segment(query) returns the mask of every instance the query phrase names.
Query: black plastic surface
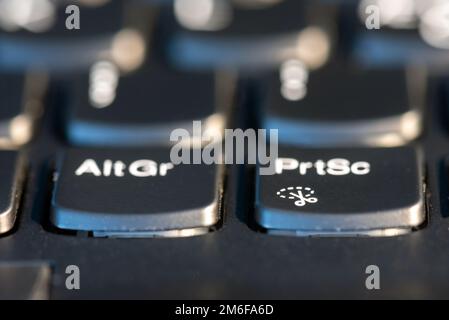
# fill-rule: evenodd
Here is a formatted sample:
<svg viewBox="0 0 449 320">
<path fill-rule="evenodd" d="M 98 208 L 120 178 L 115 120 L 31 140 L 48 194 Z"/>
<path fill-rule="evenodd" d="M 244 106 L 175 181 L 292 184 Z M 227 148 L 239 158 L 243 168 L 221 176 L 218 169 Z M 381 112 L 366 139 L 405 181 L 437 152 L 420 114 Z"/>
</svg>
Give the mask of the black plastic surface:
<svg viewBox="0 0 449 320">
<path fill-rule="evenodd" d="M 51 297 L 55 299 L 82 298 L 210 298 L 247 298 L 449 298 L 449 234 L 447 176 L 444 161 L 449 149 L 449 136 L 445 126 L 447 122 L 442 112 L 443 108 L 438 89 L 439 82 L 434 82 L 429 93 L 428 120 L 424 138 L 417 142 L 424 147 L 427 167 L 427 184 L 429 215 L 428 225 L 421 230 L 407 235 L 390 238 L 302 238 L 266 235 L 252 230 L 246 222 L 253 212 L 251 168 L 236 166 L 229 169 L 224 208 L 225 216 L 223 227 L 216 232 L 192 238 L 158 239 L 95 239 L 83 233 L 77 235 L 57 233 L 48 224 L 51 171 L 49 167 L 55 157 L 65 146 L 57 137 L 51 116 L 62 105 L 52 97 L 49 101 L 46 119 L 36 139 L 29 148 L 30 172 L 18 223 L 14 231 L 0 238 L 0 261 L 48 261 L 54 269 Z M 368 291 L 365 287 L 365 268 L 371 264 L 379 265 L 381 272 L 381 290 Z M 78 265 L 81 272 L 81 290 L 70 291 L 65 288 L 65 268 L 69 265 Z"/>
</svg>

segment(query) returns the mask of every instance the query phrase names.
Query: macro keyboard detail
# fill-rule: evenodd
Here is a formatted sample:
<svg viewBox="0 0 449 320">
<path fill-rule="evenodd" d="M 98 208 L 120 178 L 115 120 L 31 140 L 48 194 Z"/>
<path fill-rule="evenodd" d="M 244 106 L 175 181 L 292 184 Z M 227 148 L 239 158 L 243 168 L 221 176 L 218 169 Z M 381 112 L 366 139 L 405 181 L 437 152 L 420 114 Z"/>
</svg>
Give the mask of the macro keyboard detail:
<svg viewBox="0 0 449 320">
<path fill-rule="evenodd" d="M 443 298 L 449 297 L 449 161 L 448 29 L 443 17 L 449 10 L 446 0 L 350 0 L 26 0 L 0 0 L 0 298 L 41 299 L 148 299 Z M 367 266 L 376 265 L 381 271 L 381 290 L 367 290 L 365 283 Z M 81 290 L 68 290 L 65 283 L 67 267 L 80 268 L 82 277 Z M 377 26 L 367 9 L 374 4 L 381 12 Z"/>
</svg>

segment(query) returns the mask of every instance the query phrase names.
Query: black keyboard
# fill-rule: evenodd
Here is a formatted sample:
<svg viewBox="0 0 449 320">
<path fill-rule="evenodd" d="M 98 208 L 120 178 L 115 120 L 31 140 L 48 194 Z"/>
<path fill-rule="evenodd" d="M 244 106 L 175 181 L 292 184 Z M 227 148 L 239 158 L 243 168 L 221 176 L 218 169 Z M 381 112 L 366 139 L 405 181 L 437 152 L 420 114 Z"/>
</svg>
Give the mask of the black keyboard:
<svg viewBox="0 0 449 320">
<path fill-rule="evenodd" d="M 396 6 L 387 6 L 388 1 L 206 0 L 12 1 L 0 0 L 0 299 L 194 299 L 407 298 L 449 298 L 449 190 L 447 166 L 449 151 L 449 33 L 441 18 L 449 9 L 445 1 L 398 1 Z M 372 270 L 376 271 L 377 280 L 371 283 Z"/>
</svg>

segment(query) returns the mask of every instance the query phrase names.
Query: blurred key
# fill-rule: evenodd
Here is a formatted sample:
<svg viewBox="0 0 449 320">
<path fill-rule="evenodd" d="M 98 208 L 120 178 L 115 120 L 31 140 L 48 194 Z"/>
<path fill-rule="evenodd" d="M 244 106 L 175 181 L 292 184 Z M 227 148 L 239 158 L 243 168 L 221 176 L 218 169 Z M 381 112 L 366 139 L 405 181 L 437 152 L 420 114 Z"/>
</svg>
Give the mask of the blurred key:
<svg viewBox="0 0 449 320">
<path fill-rule="evenodd" d="M 104 1 L 103 5 L 92 6 L 86 5 L 79 6 L 79 27 L 75 18 L 69 18 L 78 11 L 67 3 L 44 0 L 26 0 L 22 1 L 8 0 L 0 0 L 0 46 L 0 67 L 5 68 L 22 70 L 30 68 L 48 69 L 54 71 L 65 71 L 77 68 L 86 68 L 99 59 L 113 59 L 124 71 L 136 69 L 142 62 L 145 55 L 146 45 L 144 31 L 151 27 L 151 10 L 136 7 L 132 2 L 118 0 L 110 1 Z"/>
<path fill-rule="evenodd" d="M 139 71 L 122 76 L 118 76 L 118 72 L 115 66 L 108 62 L 100 62 L 93 66 L 90 73 L 82 76 L 69 85 L 70 89 L 68 100 L 70 104 L 67 118 L 66 135 L 71 143 L 77 145 L 112 145 L 131 146 L 160 144 L 165 145 L 170 144 L 170 134 L 174 129 L 183 128 L 192 133 L 192 120 L 203 121 L 204 130 L 214 134 L 220 134 L 225 128 L 227 115 L 234 99 L 234 88 L 235 84 L 231 76 L 215 73 L 185 73 L 173 71 L 154 63 L 146 66 Z"/>
<path fill-rule="evenodd" d="M 113 0 L 54 0 L 60 5 L 75 4 L 84 6 L 99 7 L 104 5 Z"/>
<path fill-rule="evenodd" d="M 19 156 L 17 152 L 11 151 L 0 151 L 0 234 L 10 231 L 14 226 L 16 219 L 22 192 L 23 192 L 25 171 L 23 159 Z"/>
<path fill-rule="evenodd" d="M 425 101 L 426 83 L 425 71 L 418 68 L 402 69 L 361 69 L 354 66 L 332 65 L 309 73 L 300 62 L 291 60 L 285 63 L 278 74 L 273 73 L 261 88 L 263 120 L 263 127 L 271 129 L 279 129 L 279 140 L 284 143 L 312 146 L 396 146 L 405 144 L 417 137 L 422 132 L 422 113 Z"/>
<path fill-rule="evenodd" d="M 228 0 L 235 5 L 235 6 L 244 8 L 253 9 L 268 7 L 277 5 L 283 1 L 286 1 L 284 0 Z"/>
<path fill-rule="evenodd" d="M 105 237 L 172 237 L 191 236 L 205 233 L 217 224 L 220 218 L 219 208 L 223 186 L 221 169 L 214 165 L 192 165 L 186 164 L 174 165 L 170 159 L 170 148 L 149 148 L 147 149 L 75 149 L 68 151 L 60 161 L 56 169 L 56 177 L 52 201 L 51 220 L 55 226 L 61 229 L 92 231 L 94 236 Z"/>
<path fill-rule="evenodd" d="M 346 2 L 342 23 L 353 20 L 351 27 L 342 29 L 348 33 L 352 33 L 351 55 L 365 65 L 376 66 L 403 66 L 411 63 L 431 66 L 433 71 L 442 71 L 441 66 L 447 66 L 449 62 L 447 51 L 449 47 L 449 36 L 446 16 L 449 14 L 449 3 L 445 0 L 400 0 L 394 1 L 372 0 L 363 0 L 348 6 Z"/>
<path fill-rule="evenodd" d="M 354 3 L 358 6 L 357 8 L 362 22 L 366 22 L 369 15 L 373 13 L 373 8 L 378 8 L 379 15 L 378 20 L 382 27 L 390 28 L 399 30 L 402 29 L 406 30 L 419 28 L 421 20 L 426 13 L 434 8 L 439 7 L 443 4 L 448 2 L 445 0 L 396 0 L 395 2 L 380 0 L 361 0 Z"/>
<path fill-rule="evenodd" d="M 0 73 L 0 149 L 6 149 L 15 148 L 28 142 L 32 137 L 35 122 L 42 111 L 43 96 L 46 90 L 47 79 L 45 75 L 41 74 L 30 74 Z"/>
<path fill-rule="evenodd" d="M 147 4 L 154 6 L 169 6 L 173 5 L 174 0 L 135 0 L 142 3 Z"/>
<path fill-rule="evenodd" d="M 284 0 L 221 0 L 221 2 L 226 2 L 229 4 L 233 4 L 240 7 L 247 8 L 258 8 L 270 6 L 275 5 Z M 173 5 L 177 0 L 135 0 L 152 5 Z M 212 1 L 208 0 L 196 0 L 199 6 L 210 6 Z"/>
<path fill-rule="evenodd" d="M 312 235 L 325 236 L 345 236 L 352 235 L 375 236 L 393 236 L 409 232 L 422 224 L 426 218 L 423 190 L 423 164 L 420 157 L 412 147 L 359 149 L 304 149 L 284 147 L 279 150 L 279 156 L 276 162 L 276 173 L 272 175 L 262 175 L 257 178 L 256 222 L 270 233 L 306 236 Z"/>
<path fill-rule="evenodd" d="M 251 7 L 248 2 L 244 7 L 244 1 L 240 1 L 240 6 L 234 5 L 227 1 L 211 0 L 175 0 L 174 9 L 168 20 L 178 21 L 178 26 L 171 28 L 167 46 L 168 59 L 176 66 L 189 69 L 234 68 L 239 68 L 243 70 L 258 70 L 277 66 L 286 59 L 295 58 L 303 60 L 309 67 L 314 68 L 324 63 L 328 56 L 331 44 L 330 36 L 326 30 L 320 27 L 308 24 L 308 16 L 304 2 L 295 0 L 277 1 L 270 5 Z M 313 22 L 322 22 L 314 15 Z M 333 19 L 328 17 L 329 22 Z"/>
</svg>

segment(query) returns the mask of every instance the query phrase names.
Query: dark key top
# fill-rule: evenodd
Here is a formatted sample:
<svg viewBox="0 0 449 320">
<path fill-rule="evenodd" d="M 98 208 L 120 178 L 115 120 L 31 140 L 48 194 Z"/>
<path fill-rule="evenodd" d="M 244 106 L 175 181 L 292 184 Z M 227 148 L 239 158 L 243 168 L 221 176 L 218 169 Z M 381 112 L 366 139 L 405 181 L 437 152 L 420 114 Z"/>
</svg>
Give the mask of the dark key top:
<svg viewBox="0 0 449 320">
<path fill-rule="evenodd" d="M 442 71 L 440 66 L 448 66 L 447 51 L 449 47 L 449 41 L 446 33 L 445 18 L 449 11 L 449 5 L 444 1 L 434 0 L 426 1 L 415 0 L 403 1 L 397 1 L 393 7 L 389 1 L 368 0 L 353 3 L 352 6 L 346 6 L 345 14 L 341 22 L 347 24 L 352 20 L 351 26 L 343 29 L 347 33 L 341 36 L 348 38 L 352 38 L 351 53 L 353 57 L 363 64 L 371 66 L 402 66 L 412 63 L 424 64 L 429 66 L 436 67 L 435 71 Z M 379 19 L 374 18 L 376 7 L 379 13 Z M 348 37 L 348 33 L 354 34 Z"/>
<path fill-rule="evenodd" d="M 147 148 L 149 149 L 127 150 L 120 149 L 102 150 L 74 149 L 67 152 L 58 164 L 52 202 L 51 220 L 55 226 L 61 229 L 92 231 L 94 236 L 125 237 L 142 237 L 153 236 L 170 237 L 191 236 L 206 233 L 218 223 L 220 217 L 219 210 L 222 190 L 221 169 L 216 166 L 182 164 L 174 166 L 170 160 L 170 148 Z"/>
<path fill-rule="evenodd" d="M 47 77 L 43 74 L 30 74 L 0 73 L 0 149 L 8 149 L 15 148 L 26 143 L 32 138 L 33 130 L 36 121 L 42 111 L 43 105 L 43 100 L 47 87 Z"/>
<path fill-rule="evenodd" d="M 227 0 L 232 3 L 236 6 L 242 8 L 250 9 L 254 9 L 267 8 L 268 7 L 277 5 L 284 0 L 267 0 Z"/>
<path fill-rule="evenodd" d="M 51 268 L 49 264 L 42 262 L 0 262 L 0 300 L 45 300 L 50 298 Z"/>
<path fill-rule="evenodd" d="M 167 54 L 170 61 L 180 68 L 197 69 L 222 67 L 239 68 L 243 70 L 258 70 L 279 65 L 282 61 L 292 58 L 298 58 L 311 67 L 316 67 L 322 64 L 327 58 L 330 48 L 330 36 L 326 30 L 317 26 L 312 26 L 307 23 L 309 19 L 321 26 L 321 20 L 317 18 L 321 14 L 314 14 L 312 18 L 308 16 L 303 1 L 289 0 L 277 2 L 270 6 L 266 5 L 253 9 L 243 6 L 233 6 L 228 2 L 215 2 L 210 11 L 201 13 L 204 8 L 194 1 L 175 1 L 173 17 L 166 17 L 167 20 L 177 21 L 179 25 L 171 28 L 167 48 Z"/>
<path fill-rule="evenodd" d="M 16 220 L 21 196 L 23 190 L 25 171 L 23 158 L 13 151 L 0 151 L 0 234 L 10 231 L 13 227 Z"/>
<path fill-rule="evenodd" d="M 0 17 L 0 40 L 0 65 L 4 68 L 24 70 L 29 67 L 36 68 L 50 69 L 54 71 L 65 71 L 74 68 L 86 68 L 99 59 L 108 58 L 114 60 L 123 70 L 133 70 L 141 64 L 145 54 L 145 43 L 142 25 L 148 28 L 151 24 L 151 11 L 139 9 L 133 2 L 118 0 L 113 0 L 97 6 L 79 6 L 80 20 L 79 28 L 67 25 L 67 21 L 74 22 L 67 18 L 74 12 L 70 10 L 66 13 L 68 3 L 62 3 L 58 6 L 52 2 L 48 3 L 49 8 L 45 11 L 40 5 L 36 8 L 29 8 L 30 3 L 24 3 L 22 10 L 28 10 L 41 18 L 34 23 L 35 18 L 31 13 L 29 17 L 30 23 L 20 20 L 15 22 L 13 14 Z M 11 13 L 17 12 L 15 1 L 4 4 L 6 12 L 10 6 Z M 39 16 L 47 14 L 46 18 Z"/>
<path fill-rule="evenodd" d="M 276 163 L 276 175 L 259 175 L 257 180 L 256 221 L 270 233 L 300 235 L 329 235 L 342 236 L 347 235 L 392 236 L 406 233 L 423 224 L 426 218 L 423 191 L 423 165 L 416 151 L 411 147 L 398 147 L 400 148 L 358 149 L 309 149 L 281 148 Z"/>
<path fill-rule="evenodd" d="M 114 65 L 106 62 L 100 62 L 93 67 L 89 75 L 81 76 L 70 85 L 69 102 L 69 113 L 67 119 L 66 134 L 70 143 L 78 145 L 122 145 L 126 146 L 139 145 L 170 144 L 170 133 L 177 128 L 184 128 L 192 132 L 192 120 L 199 120 L 203 121 L 204 130 L 211 130 L 218 133 L 222 132 L 226 123 L 226 112 L 232 104 L 234 96 L 233 92 L 234 82 L 231 78 L 223 74 L 205 73 L 183 73 L 174 71 L 155 65 L 147 66 L 136 72 L 118 78 Z"/>
<path fill-rule="evenodd" d="M 185 6 L 191 5 L 193 9 L 193 5 L 197 4 L 202 7 L 207 9 L 209 5 L 216 6 L 221 4 L 219 3 L 226 3 L 226 5 L 231 4 L 244 8 L 259 8 L 274 5 L 284 0 L 271 1 L 263 0 L 222 0 L 218 1 L 214 0 L 205 2 L 200 0 L 136 0 L 141 2 L 153 5 L 172 5 L 178 3 L 177 5 Z"/>
<path fill-rule="evenodd" d="M 315 146 L 352 146 L 356 145 L 377 146 L 393 146 L 402 145 L 414 139 L 422 132 L 422 112 L 425 101 L 426 78 L 424 70 L 413 69 L 360 69 L 355 67 L 329 66 L 309 73 L 299 61 L 292 60 L 285 63 L 279 73 L 273 73 L 261 90 L 264 128 L 279 129 L 279 137 L 281 142 L 292 144 Z"/>
<path fill-rule="evenodd" d="M 142 3 L 147 4 L 154 6 L 166 6 L 173 5 L 173 4 L 175 0 L 136 0 Z"/>
</svg>

